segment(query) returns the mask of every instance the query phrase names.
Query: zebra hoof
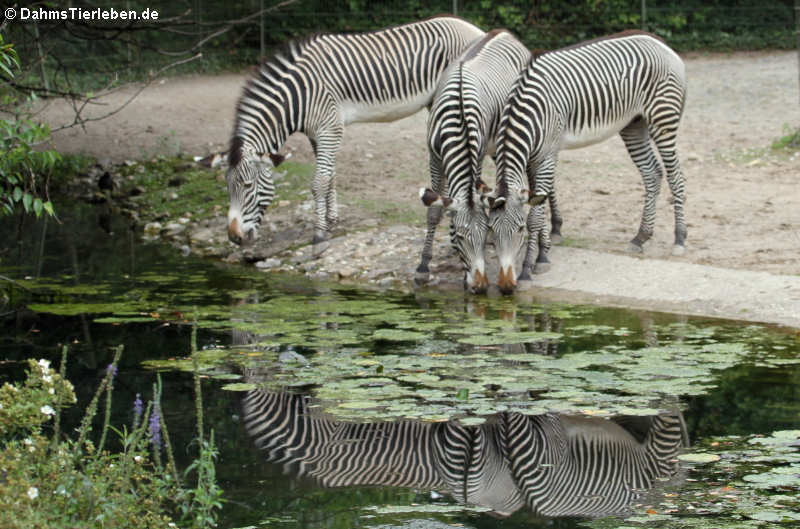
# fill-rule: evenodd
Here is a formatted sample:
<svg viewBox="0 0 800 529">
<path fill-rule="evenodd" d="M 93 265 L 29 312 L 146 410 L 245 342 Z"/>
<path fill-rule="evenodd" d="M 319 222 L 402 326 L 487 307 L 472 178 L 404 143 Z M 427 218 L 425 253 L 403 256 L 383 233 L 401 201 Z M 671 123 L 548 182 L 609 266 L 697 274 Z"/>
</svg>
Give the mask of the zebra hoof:
<svg viewBox="0 0 800 529">
<path fill-rule="evenodd" d="M 627 249 L 629 253 L 638 254 L 642 254 L 643 252 L 643 248 L 641 245 L 634 242 L 630 242 Z"/>
<path fill-rule="evenodd" d="M 543 274 L 549 272 L 551 268 L 551 262 L 537 262 L 533 268 L 533 273 L 536 275 Z"/>
<path fill-rule="evenodd" d="M 414 281 L 416 285 L 421 286 L 426 284 L 430 281 L 431 277 L 430 273 L 426 271 L 425 272 L 415 271 Z"/>
<path fill-rule="evenodd" d="M 672 249 L 672 256 L 682 256 L 684 255 L 686 251 L 685 246 L 679 245 L 674 245 Z"/>
<path fill-rule="evenodd" d="M 312 256 L 314 259 L 318 258 L 328 249 L 330 245 L 330 241 L 322 241 L 313 243 L 312 248 Z"/>
<path fill-rule="evenodd" d="M 524 267 L 517 279 L 517 282 L 527 281 L 531 281 L 531 276 L 529 271 L 527 267 Z"/>
<path fill-rule="evenodd" d="M 561 245 L 563 242 L 563 238 L 561 234 L 559 233 L 551 233 L 550 237 L 551 241 L 551 244 L 556 245 Z"/>
</svg>

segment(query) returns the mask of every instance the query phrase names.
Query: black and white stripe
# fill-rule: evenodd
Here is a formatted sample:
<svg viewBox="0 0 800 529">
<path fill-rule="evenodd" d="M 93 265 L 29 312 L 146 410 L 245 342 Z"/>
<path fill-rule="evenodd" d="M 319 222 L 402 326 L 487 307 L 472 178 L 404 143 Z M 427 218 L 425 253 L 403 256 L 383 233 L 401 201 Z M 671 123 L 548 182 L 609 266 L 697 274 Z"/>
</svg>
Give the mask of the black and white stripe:
<svg viewBox="0 0 800 529">
<path fill-rule="evenodd" d="M 421 196 L 428 209 L 426 237 L 417 274 L 417 282 L 427 282 L 435 231 L 445 208 L 451 217 L 451 241 L 465 268 L 465 287 L 475 292 L 485 292 L 488 286 L 485 269 L 484 248 L 488 226 L 488 217 L 475 193 L 483 184 L 480 178 L 483 160 L 487 154 L 494 155 L 495 138 L 502 108 L 521 71 L 530 59 L 530 51 L 506 30 L 494 30 L 474 44 L 445 71 L 434 96 L 428 123 L 428 140 L 432 189 L 422 191 Z"/>
<path fill-rule="evenodd" d="M 290 134 L 300 131 L 309 137 L 316 156 L 316 168 L 312 189 L 316 215 L 314 240 L 316 254 L 325 249 L 328 231 L 337 222 L 337 206 L 335 186 L 335 158 L 342 142 L 343 128 L 349 123 L 367 121 L 392 121 L 412 114 L 429 104 L 441 73 L 472 42 L 483 35 L 482 31 L 465 21 L 454 17 L 436 17 L 424 21 L 368 33 L 352 34 L 323 34 L 292 42 L 284 50 L 265 62 L 252 76 L 245 87 L 237 108 L 236 121 L 229 154 L 230 166 L 227 177 L 230 200 L 229 217 L 229 237 L 236 242 L 252 239 L 265 209 L 275 197 L 271 166 L 280 162 L 279 151 Z"/>
<path fill-rule="evenodd" d="M 326 487 L 365 485 L 395 486 L 444 491 L 462 502 L 491 508 L 495 514 L 507 516 L 526 505 L 538 514 L 550 516 L 595 516 L 621 513 L 659 478 L 672 476 L 677 469 L 676 455 L 685 441 L 685 425 L 679 412 L 650 417 L 633 417 L 611 420 L 550 414 L 527 416 L 516 413 L 498 413 L 481 426 L 467 427 L 454 423 L 423 423 L 411 421 L 368 423 L 350 423 L 335 421 L 310 409 L 308 396 L 255 390 L 247 393 L 243 401 L 244 426 L 270 462 L 282 463 L 285 471 L 311 477 Z"/>
<path fill-rule="evenodd" d="M 686 234 L 683 208 L 685 191 L 684 180 L 675 148 L 677 130 L 683 109 L 686 92 L 685 67 L 680 58 L 658 38 L 642 32 L 628 32 L 538 55 L 528 64 L 504 110 L 498 135 L 497 160 L 497 188 L 489 227 L 494 231 L 501 267 L 501 290 L 507 293 L 515 288 L 514 258 L 524 242 L 523 228 L 529 228 L 528 246 L 520 277 L 525 279 L 540 241 L 546 242 L 542 206 L 531 208 L 526 222 L 525 203 L 539 204 L 554 191 L 553 177 L 559 150 L 581 147 L 602 141 L 619 132 L 642 177 L 646 192 L 641 225 L 631 245 L 640 251 L 653 232 L 656 200 L 660 186 L 663 165 L 674 200 L 675 216 L 675 254 L 683 253 Z M 651 139 L 661 157 L 660 163 L 651 144 Z"/>
</svg>

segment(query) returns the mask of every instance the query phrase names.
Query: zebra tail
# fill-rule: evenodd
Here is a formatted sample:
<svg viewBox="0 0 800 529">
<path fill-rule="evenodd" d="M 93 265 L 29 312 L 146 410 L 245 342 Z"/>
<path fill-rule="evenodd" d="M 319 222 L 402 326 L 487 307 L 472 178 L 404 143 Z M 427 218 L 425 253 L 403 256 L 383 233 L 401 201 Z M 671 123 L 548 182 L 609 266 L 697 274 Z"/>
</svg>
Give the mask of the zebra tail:
<svg viewBox="0 0 800 529">
<path fill-rule="evenodd" d="M 459 62 L 459 78 L 460 106 L 461 120 L 466 133 L 467 146 L 470 163 L 470 183 L 469 190 L 470 204 L 473 205 L 473 194 L 480 178 L 480 149 L 479 126 L 474 117 L 466 112 L 464 103 L 466 96 L 464 88 L 463 69 L 463 62 Z"/>
</svg>

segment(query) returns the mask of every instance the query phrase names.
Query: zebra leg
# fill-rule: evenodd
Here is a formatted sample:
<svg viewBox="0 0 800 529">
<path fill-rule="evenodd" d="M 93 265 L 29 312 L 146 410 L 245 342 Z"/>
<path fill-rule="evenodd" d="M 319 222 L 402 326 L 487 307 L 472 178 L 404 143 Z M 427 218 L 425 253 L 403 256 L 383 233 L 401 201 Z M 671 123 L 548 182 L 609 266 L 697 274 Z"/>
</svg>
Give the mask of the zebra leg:
<svg viewBox="0 0 800 529">
<path fill-rule="evenodd" d="M 620 132 L 629 154 L 640 172 L 644 183 L 645 195 L 643 213 L 639 230 L 637 234 L 630 242 L 629 251 L 641 254 L 643 245 L 653 234 L 657 198 L 660 190 L 662 173 L 661 166 L 652 147 L 646 122 L 642 118 L 637 118 Z"/>
<path fill-rule="evenodd" d="M 427 283 L 430 279 L 429 264 L 433 256 L 432 251 L 435 234 L 436 229 L 441 220 L 444 208 L 439 205 L 432 205 L 427 208 L 427 227 L 426 236 L 421 256 L 420 263 L 416 270 L 415 277 L 415 283 L 419 285 Z M 432 189 L 441 195 L 444 192 L 441 177 L 441 159 L 431 150 L 429 161 Z"/>
<path fill-rule="evenodd" d="M 557 203 L 556 195 L 554 186 L 548 198 L 551 216 L 551 222 L 550 241 L 552 244 L 559 245 L 564 241 L 561 233 L 561 228 L 563 224 L 563 219 Z"/>
<path fill-rule="evenodd" d="M 334 186 L 335 180 L 335 158 L 341 144 L 343 129 L 342 125 L 322 133 L 318 133 L 316 140 L 316 170 L 312 185 L 312 194 L 316 215 L 314 236 L 312 240 L 312 254 L 314 258 L 319 257 L 330 245 L 328 239 L 330 228 L 328 218 L 336 218 L 336 214 L 330 215 L 329 206 L 336 207 L 336 195 Z"/>
<path fill-rule="evenodd" d="M 675 237 L 672 255 L 678 256 L 685 254 L 685 241 L 687 234 L 687 229 L 684 217 L 685 185 L 685 179 L 680 164 L 675 147 L 674 136 L 671 141 L 666 141 L 656 140 L 655 142 L 660 154 L 666 170 L 666 176 L 674 201 L 675 229 Z"/>
<path fill-rule="evenodd" d="M 548 272 L 551 266 L 548 256 L 551 247 L 552 237 L 544 220 L 545 216 L 545 207 L 542 203 L 540 215 L 542 219 L 540 223 L 541 225 L 538 232 L 538 255 L 533 270 L 533 274 L 542 274 Z"/>
<path fill-rule="evenodd" d="M 549 260 L 546 256 L 550 246 L 549 234 L 547 232 L 545 209 L 545 205 L 543 203 L 531 207 L 526 220 L 528 235 L 528 240 L 526 254 L 522 264 L 521 270 L 517 280 L 522 281 L 531 280 L 531 272 L 536 273 L 545 273 L 549 267 Z M 536 256 L 536 260 L 534 265 L 534 256 Z M 540 241 L 545 243 L 540 245 Z"/>
<path fill-rule="evenodd" d="M 416 270 L 415 277 L 415 282 L 419 285 L 427 283 L 430 279 L 429 264 L 432 258 L 432 249 L 435 236 L 435 231 L 442 217 L 443 211 L 443 206 L 433 205 L 427 208 L 427 229 L 426 236 L 421 256 L 420 263 Z"/>
</svg>

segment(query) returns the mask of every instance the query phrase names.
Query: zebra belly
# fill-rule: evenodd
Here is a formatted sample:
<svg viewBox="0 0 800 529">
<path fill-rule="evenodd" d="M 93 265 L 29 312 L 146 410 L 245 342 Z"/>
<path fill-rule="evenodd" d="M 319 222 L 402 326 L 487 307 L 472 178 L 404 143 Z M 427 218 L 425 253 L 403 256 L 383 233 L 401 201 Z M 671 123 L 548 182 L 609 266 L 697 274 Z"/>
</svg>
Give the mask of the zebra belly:
<svg viewBox="0 0 800 529">
<path fill-rule="evenodd" d="M 585 128 L 578 131 L 570 130 L 565 131 L 561 140 L 560 149 L 575 149 L 584 147 L 605 141 L 612 136 L 618 133 L 630 123 L 636 115 L 630 115 L 601 127 Z"/>
<path fill-rule="evenodd" d="M 413 97 L 402 100 L 394 100 L 381 103 L 370 103 L 347 101 L 340 102 L 340 111 L 344 125 L 359 122 L 391 122 L 412 115 L 430 103 L 432 93 L 420 93 Z"/>
</svg>

